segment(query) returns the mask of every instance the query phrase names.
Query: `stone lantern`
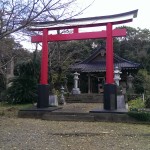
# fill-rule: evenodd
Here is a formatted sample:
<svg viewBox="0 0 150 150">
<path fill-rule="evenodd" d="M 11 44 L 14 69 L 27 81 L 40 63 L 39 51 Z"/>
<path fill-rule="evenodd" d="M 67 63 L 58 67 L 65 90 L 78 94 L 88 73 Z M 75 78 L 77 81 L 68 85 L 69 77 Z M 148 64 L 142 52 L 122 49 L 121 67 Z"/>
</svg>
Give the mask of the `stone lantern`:
<svg viewBox="0 0 150 150">
<path fill-rule="evenodd" d="M 80 94 L 81 93 L 79 88 L 78 87 L 78 82 L 79 78 L 78 77 L 80 74 L 76 72 L 74 74 L 74 88 L 72 90 L 72 94 Z"/>
<path fill-rule="evenodd" d="M 119 86 L 119 81 L 121 80 L 120 75 L 122 72 L 121 73 L 118 67 L 119 66 L 116 66 L 114 72 L 114 80 L 117 86 Z"/>
<path fill-rule="evenodd" d="M 61 91 L 60 104 L 64 105 L 65 104 L 66 104 L 64 96 L 64 87 L 62 85 L 60 91 L 61 89 Z"/>
<path fill-rule="evenodd" d="M 134 79 L 134 78 L 130 73 L 129 76 L 127 78 L 127 84 L 129 89 L 132 89 L 133 83 L 132 83 Z"/>
</svg>

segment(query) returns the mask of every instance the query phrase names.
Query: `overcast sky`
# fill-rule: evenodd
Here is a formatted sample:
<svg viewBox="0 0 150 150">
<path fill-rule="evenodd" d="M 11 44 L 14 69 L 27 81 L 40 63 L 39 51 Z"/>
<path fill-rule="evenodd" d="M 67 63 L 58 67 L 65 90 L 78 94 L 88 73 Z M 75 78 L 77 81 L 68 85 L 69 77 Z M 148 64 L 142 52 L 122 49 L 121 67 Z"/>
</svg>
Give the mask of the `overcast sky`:
<svg viewBox="0 0 150 150">
<path fill-rule="evenodd" d="M 81 3 L 81 6 L 84 7 L 90 3 L 93 2 L 93 4 L 87 9 L 84 12 L 81 16 L 83 17 L 87 17 L 98 16 L 111 15 L 126 12 L 133 10 L 134 10 L 138 9 L 138 13 L 137 18 L 135 18 L 133 22 L 124 25 L 135 27 L 135 28 L 139 27 L 142 29 L 146 28 L 150 29 L 150 9 L 149 0 L 94 0 L 79 0 L 79 3 Z"/>
<path fill-rule="evenodd" d="M 142 29 L 146 28 L 149 29 L 150 29 L 150 8 L 149 1 L 147 0 L 78 0 L 79 6 L 80 8 L 84 8 L 90 4 L 91 2 L 92 4 L 89 8 L 84 11 L 82 15 L 78 16 L 78 18 L 89 17 L 100 16 L 111 15 L 115 14 L 122 13 L 138 9 L 138 13 L 137 18 L 134 18 L 133 22 L 125 24 L 123 25 L 130 26 L 135 28 L 139 27 Z M 27 45 L 26 42 L 25 42 L 20 43 L 24 45 L 24 47 L 34 49 L 35 47 L 33 43 L 32 45 L 29 41 Z"/>
</svg>

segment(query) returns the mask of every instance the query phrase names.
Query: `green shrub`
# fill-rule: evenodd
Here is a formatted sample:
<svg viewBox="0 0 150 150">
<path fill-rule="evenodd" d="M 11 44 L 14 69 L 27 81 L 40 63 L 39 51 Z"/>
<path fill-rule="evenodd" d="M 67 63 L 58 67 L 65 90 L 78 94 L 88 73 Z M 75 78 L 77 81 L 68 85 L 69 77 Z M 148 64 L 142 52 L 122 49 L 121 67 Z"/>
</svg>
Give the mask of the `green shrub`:
<svg viewBox="0 0 150 150">
<path fill-rule="evenodd" d="M 32 103 L 36 101 L 37 99 L 37 89 L 39 73 L 39 66 L 38 62 L 33 62 L 32 60 L 28 60 L 30 61 L 23 62 L 18 65 L 16 69 L 17 70 L 16 73 L 17 77 L 16 75 L 11 81 L 11 85 L 7 90 L 7 101 L 11 103 Z"/>
<path fill-rule="evenodd" d="M 150 119 L 150 112 L 142 111 L 131 111 L 127 113 L 129 114 L 128 115 L 140 121 L 148 121 L 149 123 Z"/>
<path fill-rule="evenodd" d="M 148 96 L 145 101 L 145 106 L 146 108 L 150 108 L 150 96 Z"/>
<path fill-rule="evenodd" d="M 142 99 L 141 98 L 137 98 L 128 102 L 129 108 L 129 110 L 137 110 L 143 108 L 145 108 L 145 105 Z"/>
<path fill-rule="evenodd" d="M 32 103 L 36 101 L 37 99 L 37 83 L 35 79 L 34 78 L 24 77 L 17 77 L 12 80 L 13 81 L 12 86 L 7 89 L 7 101 L 10 103 L 17 103 L 15 104 L 24 103 Z"/>
</svg>

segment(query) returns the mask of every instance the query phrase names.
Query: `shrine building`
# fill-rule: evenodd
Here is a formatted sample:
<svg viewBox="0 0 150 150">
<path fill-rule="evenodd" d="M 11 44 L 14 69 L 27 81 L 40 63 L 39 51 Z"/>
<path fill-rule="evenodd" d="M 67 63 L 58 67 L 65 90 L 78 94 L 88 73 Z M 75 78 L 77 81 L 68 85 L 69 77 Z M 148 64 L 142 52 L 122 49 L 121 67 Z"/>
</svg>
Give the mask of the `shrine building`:
<svg viewBox="0 0 150 150">
<path fill-rule="evenodd" d="M 99 47 L 86 59 L 81 62 L 77 63 L 76 63 L 70 67 L 72 72 L 76 72 L 80 73 L 79 80 L 79 86 L 81 93 L 103 93 L 104 91 L 104 86 L 106 78 L 106 51 L 104 47 Z M 128 82 L 129 78 L 134 77 L 135 74 L 137 73 L 141 66 L 140 64 L 132 61 L 127 60 L 121 57 L 114 53 L 114 67 L 118 67 L 121 72 L 120 77 L 121 77 L 120 84 L 123 88 L 125 92 L 128 87 Z"/>
</svg>

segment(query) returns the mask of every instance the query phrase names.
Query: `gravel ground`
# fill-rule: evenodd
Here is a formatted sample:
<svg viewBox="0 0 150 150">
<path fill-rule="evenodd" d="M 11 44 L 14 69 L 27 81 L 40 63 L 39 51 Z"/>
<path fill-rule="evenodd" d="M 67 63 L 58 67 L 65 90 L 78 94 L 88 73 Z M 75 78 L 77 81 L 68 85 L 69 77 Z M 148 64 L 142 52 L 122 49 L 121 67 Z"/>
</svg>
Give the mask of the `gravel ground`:
<svg viewBox="0 0 150 150">
<path fill-rule="evenodd" d="M 0 117 L 0 150 L 150 150 L 150 125 L 138 124 L 132 124 L 100 122 L 88 122 L 52 121 L 48 121 L 36 119 L 23 119 L 15 117 L 14 118 L 4 117 Z"/>
</svg>

